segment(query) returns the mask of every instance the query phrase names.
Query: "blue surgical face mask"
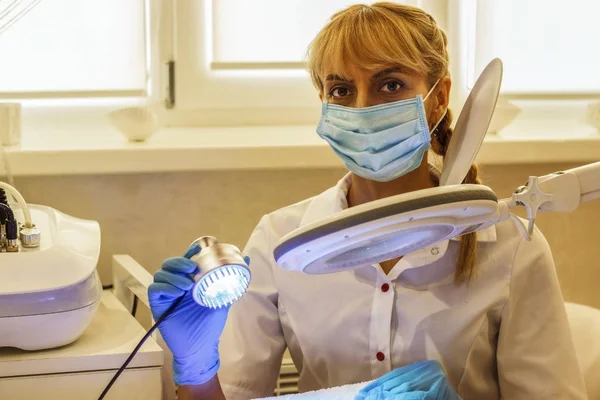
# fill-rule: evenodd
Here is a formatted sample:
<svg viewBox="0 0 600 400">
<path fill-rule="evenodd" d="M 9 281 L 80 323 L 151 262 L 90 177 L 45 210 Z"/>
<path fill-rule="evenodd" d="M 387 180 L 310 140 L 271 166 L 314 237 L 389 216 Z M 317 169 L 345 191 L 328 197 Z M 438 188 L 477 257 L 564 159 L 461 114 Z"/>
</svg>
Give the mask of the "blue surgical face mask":
<svg viewBox="0 0 600 400">
<path fill-rule="evenodd" d="M 387 182 L 402 176 L 415 169 L 421 164 L 423 156 L 430 145 L 431 138 L 424 107 L 424 103 L 436 86 L 437 82 L 424 98 L 420 94 L 415 98 L 364 108 L 345 107 L 324 102 L 322 106 L 322 115 L 316 132 L 326 141 L 343 161 L 347 169 L 353 173 L 364 178 L 381 182 Z M 443 115 L 432 130 L 442 121 Z"/>
</svg>

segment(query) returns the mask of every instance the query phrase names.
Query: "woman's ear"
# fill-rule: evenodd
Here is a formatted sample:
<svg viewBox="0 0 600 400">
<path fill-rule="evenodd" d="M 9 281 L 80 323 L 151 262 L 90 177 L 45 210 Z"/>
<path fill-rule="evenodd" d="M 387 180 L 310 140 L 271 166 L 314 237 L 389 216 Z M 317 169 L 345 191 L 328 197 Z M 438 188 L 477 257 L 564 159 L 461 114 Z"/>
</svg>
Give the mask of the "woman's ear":
<svg viewBox="0 0 600 400">
<path fill-rule="evenodd" d="M 436 93 L 437 103 L 438 104 L 435 111 L 439 118 L 441 118 L 442 114 L 445 113 L 449 106 L 451 85 L 451 78 L 448 76 L 441 78 L 438 84 L 439 88 Z"/>
</svg>

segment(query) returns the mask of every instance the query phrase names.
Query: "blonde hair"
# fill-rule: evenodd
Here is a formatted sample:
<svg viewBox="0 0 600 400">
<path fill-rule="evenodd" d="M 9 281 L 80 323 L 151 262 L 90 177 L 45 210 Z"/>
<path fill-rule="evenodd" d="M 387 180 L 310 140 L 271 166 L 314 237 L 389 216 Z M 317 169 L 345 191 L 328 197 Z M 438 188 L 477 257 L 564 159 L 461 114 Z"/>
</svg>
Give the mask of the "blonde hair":
<svg viewBox="0 0 600 400">
<path fill-rule="evenodd" d="M 447 37 L 429 14 L 419 8 L 388 2 L 378 2 L 369 6 L 360 4 L 351 6 L 333 15 L 328 23 L 318 34 L 309 46 L 308 55 L 308 68 L 314 85 L 321 93 L 324 87 L 322 77 L 324 65 L 334 66 L 336 73 L 346 75 L 345 66 L 351 63 L 359 68 L 371 70 L 398 65 L 426 77 L 430 86 L 440 79 L 449 75 L 449 60 L 447 48 Z M 471 280 L 477 273 L 476 249 L 477 245 L 476 233 L 470 233 L 461 237 L 460 249 L 455 271 L 455 280 L 459 282 Z M 432 149 L 437 155 L 445 156 L 452 134 L 452 113 L 448 109 L 446 115 L 432 135 Z M 477 166 L 472 165 L 463 183 L 480 183 Z"/>
</svg>

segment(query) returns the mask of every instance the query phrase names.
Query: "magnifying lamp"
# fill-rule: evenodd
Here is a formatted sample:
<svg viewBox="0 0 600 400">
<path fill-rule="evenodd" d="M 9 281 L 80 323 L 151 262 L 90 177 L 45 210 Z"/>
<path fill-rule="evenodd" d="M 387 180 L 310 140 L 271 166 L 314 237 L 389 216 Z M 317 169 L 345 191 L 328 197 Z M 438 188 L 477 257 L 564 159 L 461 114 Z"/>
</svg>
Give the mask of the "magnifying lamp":
<svg viewBox="0 0 600 400">
<path fill-rule="evenodd" d="M 378 200 L 344 210 L 329 217 L 292 231 L 281 239 L 274 251 L 274 258 L 283 269 L 313 274 L 326 274 L 374 264 L 400 257 L 438 242 L 483 229 L 508 219 L 512 219 L 527 240 L 531 240 L 537 211 L 573 211 L 583 202 L 600 198 L 600 162 L 540 177 L 530 177 L 527 184 L 517 189 L 511 198 L 499 200 L 493 190 L 483 185 L 461 184 L 478 152 L 492 117 L 501 84 L 502 62 L 496 58 L 483 71 L 473 88 L 459 117 L 445 160 L 439 187 L 407 193 Z M 509 210 L 518 206 L 526 206 L 529 223 L 527 227 Z"/>
<path fill-rule="evenodd" d="M 499 200 L 491 189 L 482 185 L 454 185 L 422 190 L 391 197 L 351 208 L 292 232 L 281 240 L 274 253 L 277 262 L 283 269 L 299 271 L 309 274 L 325 274 L 370 265 L 399 257 L 441 241 L 480 230 L 509 219 L 514 222 L 527 240 L 531 240 L 537 211 L 552 211 L 567 212 L 574 211 L 582 203 L 600 198 L 600 161 L 566 171 L 557 172 L 540 177 L 530 177 L 527 184 L 517 189 L 511 198 Z M 524 225 L 509 209 L 524 205 L 527 211 L 528 226 Z"/>
</svg>

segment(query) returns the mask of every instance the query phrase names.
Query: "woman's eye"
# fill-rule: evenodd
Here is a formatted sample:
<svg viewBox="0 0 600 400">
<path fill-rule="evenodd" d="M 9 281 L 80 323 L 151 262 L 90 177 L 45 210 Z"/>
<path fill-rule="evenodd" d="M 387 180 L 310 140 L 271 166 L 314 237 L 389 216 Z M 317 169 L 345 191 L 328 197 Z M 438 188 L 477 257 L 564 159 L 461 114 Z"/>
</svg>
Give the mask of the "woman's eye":
<svg viewBox="0 0 600 400">
<path fill-rule="evenodd" d="M 387 92 L 395 92 L 401 89 L 405 85 L 401 82 L 397 81 L 392 81 L 385 83 L 381 89 L 382 91 Z"/>
<path fill-rule="evenodd" d="M 338 88 L 333 88 L 329 93 L 330 96 L 333 97 L 345 97 L 349 95 L 350 94 L 350 90 L 348 88 L 340 87 L 336 87 Z"/>
</svg>

